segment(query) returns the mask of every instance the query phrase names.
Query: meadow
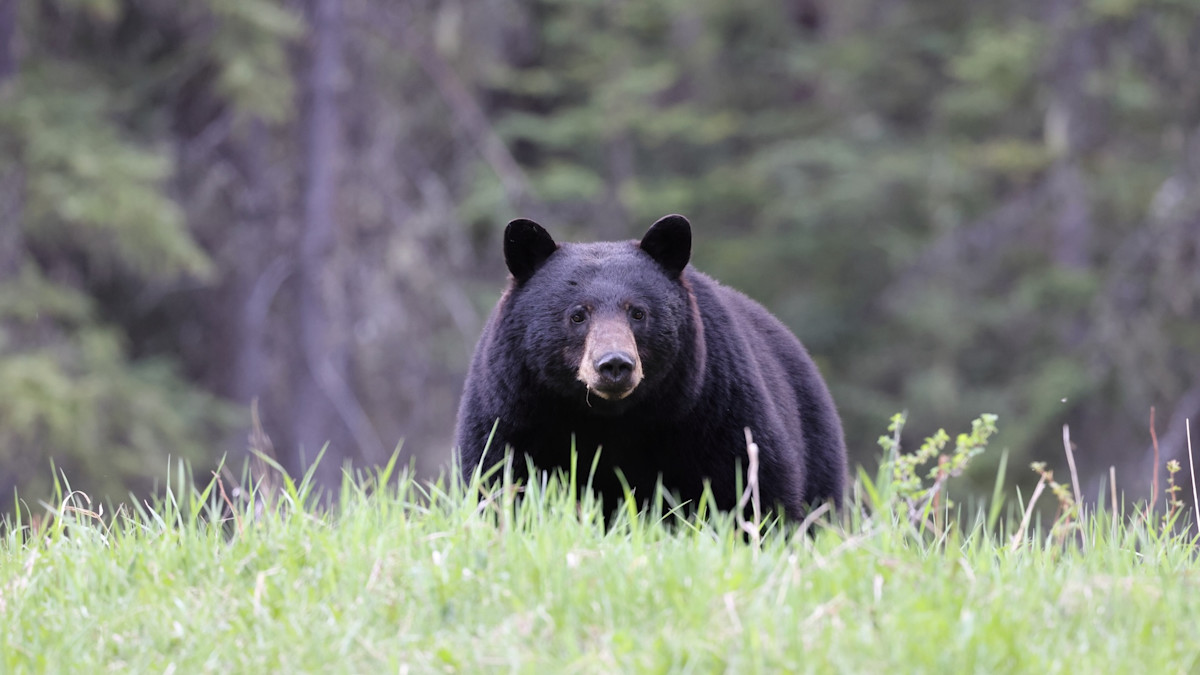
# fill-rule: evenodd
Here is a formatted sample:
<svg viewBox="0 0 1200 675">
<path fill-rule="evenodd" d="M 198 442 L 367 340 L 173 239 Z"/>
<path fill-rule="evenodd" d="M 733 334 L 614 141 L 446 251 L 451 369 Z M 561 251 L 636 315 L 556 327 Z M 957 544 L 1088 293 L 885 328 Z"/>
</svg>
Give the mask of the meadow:
<svg viewBox="0 0 1200 675">
<path fill-rule="evenodd" d="M 22 504 L 3 524 L 0 553 L 0 672 L 224 672 L 402 673 L 467 672 L 683 672 L 1188 673 L 1200 667 L 1200 568 L 1189 523 L 1194 516 L 1175 491 L 1159 513 L 1104 497 L 1078 503 L 1070 487 L 1046 475 L 1033 495 L 1005 494 L 1003 461 L 992 498 L 980 504 L 952 503 L 946 490 L 962 467 L 985 448 L 991 421 L 984 419 L 956 440 L 932 438 L 909 454 L 887 444 L 884 465 L 874 476 L 860 470 L 847 507 L 839 514 L 820 513 L 803 523 L 781 523 L 766 515 L 720 514 L 704 507 L 686 517 L 665 499 L 639 513 L 632 498 L 611 517 L 568 477 L 548 477 L 520 488 L 416 482 L 393 463 L 372 473 L 346 474 L 336 503 L 325 503 L 306 478 L 295 481 L 268 466 L 235 482 L 227 472 L 200 482 L 176 465 L 158 499 L 101 507 L 61 482 L 57 503 L 39 507 Z"/>
</svg>

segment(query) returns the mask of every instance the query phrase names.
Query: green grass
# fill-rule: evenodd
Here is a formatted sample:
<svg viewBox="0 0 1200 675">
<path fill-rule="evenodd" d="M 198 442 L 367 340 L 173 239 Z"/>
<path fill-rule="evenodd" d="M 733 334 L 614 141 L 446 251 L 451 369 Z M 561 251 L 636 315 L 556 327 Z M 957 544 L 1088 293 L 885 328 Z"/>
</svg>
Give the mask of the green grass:
<svg viewBox="0 0 1200 675">
<path fill-rule="evenodd" d="M 758 545 L 746 540 L 732 517 L 713 515 L 683 521 L 647 514 L 630 519 L 625 511 L 607 529 L 597 505 L 587 498 L 578 501 L 557 481 L 531 486 L 520 501 L 504 490 L 486 497 L 390 476 L 392 469 L 349 480 L 335 509 L 317 509 L 306 486 L 287 483 L 277 490 L 277 509 L 223 498 L 220 485 L 194 491 L 180 472 L 167 496 L 152 506 L 100 515 L 76 494 L 35 526 L 27 514 L 8 521 L 0 547 L 0 672 L 353 672 L 662 672 L 1185 673 L 1200 668 L 1200 582 L 1194 542 L 1135 520 L 1124 526 L 1103 511 L 1084 514 L 1069 530 L 1033 529 L 1013 545 L 1021 514 L 1015 503 L 988 529 L 988 513 L 945 519 L 955 524 L 938 531 L 911 526 L 883 481 L 860 478 L 858 493 L 873 508 L 854 507 L 841 523 L 817 525 L 815 537 L 769 532 Z"/>
</svg>

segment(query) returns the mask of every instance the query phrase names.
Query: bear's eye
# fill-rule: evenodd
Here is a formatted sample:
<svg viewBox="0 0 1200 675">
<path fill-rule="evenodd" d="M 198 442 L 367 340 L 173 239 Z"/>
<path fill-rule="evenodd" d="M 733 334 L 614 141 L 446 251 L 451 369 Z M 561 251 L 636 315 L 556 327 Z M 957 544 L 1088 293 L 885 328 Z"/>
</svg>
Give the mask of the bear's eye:
<svg viewBox="0 0 1200 675">
<path fill-rule="evenodd" d="M 639 308 L 634 308 L 630 310 L 630 315 L 633 320 L 637 321 L 641 321 L 645 319 L 646 315 L 645 311 Z"/>
<path fill-rule="evenodd" d="M 570 320 L 576 324 L 580 324 L 587 320 L 587 315 L 585 309 L 581 308 L 577 308 L 571 312 L 570 316 Z"/>
</svg>

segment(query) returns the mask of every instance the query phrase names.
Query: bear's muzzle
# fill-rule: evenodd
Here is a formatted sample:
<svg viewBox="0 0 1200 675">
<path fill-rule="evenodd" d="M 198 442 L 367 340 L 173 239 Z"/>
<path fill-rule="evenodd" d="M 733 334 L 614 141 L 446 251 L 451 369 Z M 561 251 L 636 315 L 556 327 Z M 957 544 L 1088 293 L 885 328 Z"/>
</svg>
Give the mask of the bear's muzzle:
<svg viewBox="0 0 1200 675">
<path fill-rule="evenodd" d="M 643 374 L 635 337 L 625 318 L 611 317 L 594 321 L 588 332 L 577 378 L 592 392 L 607 400 L 620 400 L 630 395 L 642 381 Z"/>
</svg>

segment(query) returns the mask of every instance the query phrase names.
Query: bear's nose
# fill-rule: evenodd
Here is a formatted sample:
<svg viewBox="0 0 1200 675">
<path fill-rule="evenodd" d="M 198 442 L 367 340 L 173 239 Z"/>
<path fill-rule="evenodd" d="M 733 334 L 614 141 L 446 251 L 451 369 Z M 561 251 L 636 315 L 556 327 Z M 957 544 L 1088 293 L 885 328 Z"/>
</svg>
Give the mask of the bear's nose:
<svg viewBox="0 0 1200 675">
<path fill-rule="evenodd" d="M 634 369 L 634 361 L 632 357 L 622 352 L 609 352 L 597 359 L 594 365 L 595 369 L 605 384 L 614 387 L 625 387 L 630 383 Z"/>
</svg>

